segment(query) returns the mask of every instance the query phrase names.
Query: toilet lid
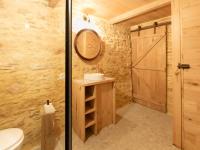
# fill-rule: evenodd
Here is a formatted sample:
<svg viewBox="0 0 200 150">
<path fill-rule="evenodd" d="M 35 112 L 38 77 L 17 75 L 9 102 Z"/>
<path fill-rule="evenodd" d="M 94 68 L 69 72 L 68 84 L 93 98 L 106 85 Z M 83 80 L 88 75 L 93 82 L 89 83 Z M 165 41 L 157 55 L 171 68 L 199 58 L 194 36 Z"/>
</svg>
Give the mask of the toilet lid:
<svg viewBox="0 0 200 150">
<path fill-rule="evenodd" d="M 0 150 L 3 150 L 11 147 L 20 141 L 23 137 L 23 131 L 21 129 L 15 128 L 10 128 L 8 129 L 0 130 Z"/>
</svg>

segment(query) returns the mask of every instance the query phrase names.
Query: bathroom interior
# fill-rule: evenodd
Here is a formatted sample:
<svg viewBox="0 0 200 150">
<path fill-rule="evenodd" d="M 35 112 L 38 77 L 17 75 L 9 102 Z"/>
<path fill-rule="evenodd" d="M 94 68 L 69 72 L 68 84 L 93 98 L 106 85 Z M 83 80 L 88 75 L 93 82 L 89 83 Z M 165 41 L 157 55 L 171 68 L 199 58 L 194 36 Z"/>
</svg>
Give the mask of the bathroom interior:
<svg viewBox="0 0 200 150">
<path fill-rule="evenodd" d="M 181 149 L 188 150 L 200 150 L 200 121 L 199 117 L 200 113 L 199 104 L 200 80 L 199 75 L 200 57 L 199 52 L 200 44 L 198 44 L 200 28 L 200 1 L 190 0 L 116 0 L 112 1 L 100 0 L 72 0 L 72 129 L 72 150 L 79 150 L 177 150 Z"/>
<path fill-rule="evenodd" d="M 0 0 L 0 107 L 0 150 L 64 150 L 66 145 L 65 141 L 71 138 L 64 135 L 72 129 L 72 150 L 182 150 L 200 150 L 200 144 L 200 76 L 200 42 L 200 1 L 190 0 L 117 0 L 110 1 L 102 0 Z M 67 97 L 66 83 L 70 83 L 66 69 L 66 58 L 71 58 L 71 86 L 71 97 Z M 66 112 L 66 103 L 70 104 L 72 111 L 71 121 L 73 127 L 68 129 L 65 122 Z M 71 20 L 66 20 L 66 6 L 71 4 Z M 71 36 L 66 34 L 66 22 L 71 22 Z M 67 53 L 72 55 L 66 57 Z M 67 37 L 72 39 L 67 41 Z"/>
</svg>

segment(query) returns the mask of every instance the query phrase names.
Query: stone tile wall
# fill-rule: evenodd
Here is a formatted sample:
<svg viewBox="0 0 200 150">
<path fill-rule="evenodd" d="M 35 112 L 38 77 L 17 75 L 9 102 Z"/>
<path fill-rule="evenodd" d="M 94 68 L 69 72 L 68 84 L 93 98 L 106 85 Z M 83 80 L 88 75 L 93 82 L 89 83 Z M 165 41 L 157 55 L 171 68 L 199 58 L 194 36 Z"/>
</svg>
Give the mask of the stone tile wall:
<svg viewBox="0 0 200 150">
<path fill-rule="evenodd" d="M 64 23 L 65 15 L 65 1 L 61 0 L 54 8 L 48 6 L 48 0 L 0 0 L 0 130 L 6 128 L 15 127 L 22 128 L 25 134 L 25 138 L 24 143 L 32 143 L 35 141 L 40 139 L 41 127 L 41 119 L 40 110 L 47 99 L 52 101 L 57 111 L 56 114 L 56 123 L 58 130 L 58 134 L 64 129 L 64 98 L 65 92 L 64 81 L 65 43 L 65 21 Z"/>
</svg>

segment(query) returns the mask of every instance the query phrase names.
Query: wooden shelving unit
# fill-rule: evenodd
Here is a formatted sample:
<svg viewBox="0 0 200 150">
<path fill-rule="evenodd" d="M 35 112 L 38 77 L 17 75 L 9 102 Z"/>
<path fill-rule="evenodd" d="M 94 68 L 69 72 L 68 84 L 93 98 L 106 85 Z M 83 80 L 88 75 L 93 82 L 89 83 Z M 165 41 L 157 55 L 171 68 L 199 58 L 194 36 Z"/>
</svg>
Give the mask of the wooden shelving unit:
<svg viewBox="0 0 200 150">
<path fill-rule="evenodd" d="M 89 114 L 90 113 L 97 111 L 95 110 L 97 109 L 94 108 L 90 109 L 86 111 L 85 110 L 85 115 Z"/>
<path fill-rule="evenodd" d="M 86 82 L 82 80 L 73 80 L 72 89 L 72 125 L 74 130 L 81 140 L 85 142 L 85 140 L 89 137 L 94 134 L 96 135 L 103 128 L 113 123 L 115 123 L 115 94 L 114 79 L 112 78 L 106 78 L 105 80 L 93 82 Z"/>
<path fill-rule="evenodd" d="M 96 103 L 96 89 L 95 85 L 90 85 L 92 86 L 86 86 L 85 89 L 85 133 L 86 135 L 90 134 L 86 132 L 88 132 L 87 129 L 88 128 L 92 126 L 94 126 L 92 132 L 96 134 L 97 134 L 97 125 L 96 127 L 97 120 Z M 90 133 L 91 135 L 91 130 L 89 131 Z"/>
</svg>

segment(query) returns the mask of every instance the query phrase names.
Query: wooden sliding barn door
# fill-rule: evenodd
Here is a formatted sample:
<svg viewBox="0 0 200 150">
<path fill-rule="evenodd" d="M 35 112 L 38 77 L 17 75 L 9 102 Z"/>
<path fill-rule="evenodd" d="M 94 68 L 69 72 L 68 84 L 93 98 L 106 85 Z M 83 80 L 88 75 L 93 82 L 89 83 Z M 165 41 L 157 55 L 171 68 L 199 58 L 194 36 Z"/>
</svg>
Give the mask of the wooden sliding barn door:
<svg viewBox="0 0 200 150">
<path fill-rule="evenodd" d="M 154 28 L 143 30 L 139 32 L 133 32 L 131 33 L 132 49 L 132 70 L 133 90 L 133 95 L 134 99 L 136 102 L 154 109 L 164 112 L 166 112 L 166 26 L 160 26 L 155 29 Z"/>
</svg>

